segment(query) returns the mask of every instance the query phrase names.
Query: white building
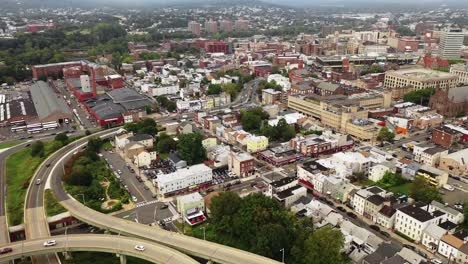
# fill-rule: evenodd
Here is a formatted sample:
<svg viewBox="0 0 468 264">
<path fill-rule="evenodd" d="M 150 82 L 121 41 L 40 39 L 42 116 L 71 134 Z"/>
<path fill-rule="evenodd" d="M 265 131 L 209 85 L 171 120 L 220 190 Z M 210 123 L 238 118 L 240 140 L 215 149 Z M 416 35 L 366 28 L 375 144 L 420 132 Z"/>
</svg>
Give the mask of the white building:
<svg viewBox="0 0 468 264">
<path fill-rule="evenodd" d="M 148 168 L 151 164 L 151 162 L 157 158 L 157 152 L 153 151 L 149 152 L 145 150 L 144 150 L 134 155 L 134 164 L 138 166 L 139 167 L 147 166 Z"/>
<path fill-rule="evenodd" d="M 464 221 L 464 217 L 463 213 L 457 210 L 436 201 L 432 201 L 428 206 L 428 210 L 431 212 L 438 210 L 442 212 L 446 213 L 447 217 L 446 217 L 448 221 L 449 221 L 456 224 L 460 224 Z"/>
<path fill-rule="evenodd" d="M 158 177 L 155 181 L 160 193 L 164 195 L 170 193 L 174 192 L 211 181 L 212 181 L 212 169 L 207 166 L 203 164 L 198 164 L 185 168 L 179 169 L 175 172 L 167 174 L 158 175 Z"/>
<path fill-rule="evenodd" d="M 424 229 L 422 237 L 421 242 L 429 251 L 433 252 L 437 250 L 441 239 L 447 232 L 446 230 L 434 224 L 430 224 Z"/>
<path fill-rule="evenodd" d="M 153 87 L 149 89 L 148 90 L 148 94 L 154 97 L 155 96 L 170 95 L 179 93 L 180 89 L 178 85 L 169 85 L 167 86 Z"/>
<path fill-rule="evenodd" d="M 433 147 L 431 148 L 426 149 L 421 153 L 420 158 L 420 162 L 429 166 L 435 167 L 439 164 L 441 156 L 442 157 L 448 155 L 448 150 L 441 147 Z"/>
<path fill-rule="evenodd" d="M 443 222 L 446 217 L 446 214 L 440 211 L 436 211 L 430 212 L 418 207 L 413 205 L 409 205 L 398 209 L 396 215 L 394 229 L 399 232 L 403 234 L 417 242 L 421 242 L 423 231 L 431 224 L 435 224 L 437 225 Z"/>
<path fill-rule="evenodd" d="M 460 58 L 460 51 L 462 47 L 464 38 L 464 33 L 462 29 L 448 28 L 441 32 L 439 48 L 439 57 L 446 59 L 456 59 Z"/>
<path fill-rule="evenodd" d="M 133 132 L 128 132 L 130 133 L 125 132 L 120 134 L 115 135 L 114 139 L 115 145 L 116 148 L 120 149 L 124 149 L 125 146 L 130 142 L 128 139 L 129 137 L 133 137 Z"/>
<path fill-rule="evenodd" d="M 381 164 L 377 164 L 371 167 L 370 170 L 368 178 L 373 181 L 376 182 L 382 179 L 386 172 L 393 172 L 391 167 L 383 163 Z"/>
<path fill-rule="evenodd" d="M 284 75 L 278 74 L 270 74 L 267 79 L 268 83 L 269 82 L 275 81 L 276 83 L 277 84 L 281 86 L 283 91 L 287 91 L 290 90 L 291 86 L 291 84 L 289 80 L 289 78 L 282 76 Z"/>
<path fill-rule="evenodd" d="M 190 112 L 200 110 L 202 109 L 202 102 L 199 100 L 192 100 L 188 101 L 182 100 L 178 100 L 177 99 L 176 104 L 178 111 L 188 111 Z"/>
</svg>

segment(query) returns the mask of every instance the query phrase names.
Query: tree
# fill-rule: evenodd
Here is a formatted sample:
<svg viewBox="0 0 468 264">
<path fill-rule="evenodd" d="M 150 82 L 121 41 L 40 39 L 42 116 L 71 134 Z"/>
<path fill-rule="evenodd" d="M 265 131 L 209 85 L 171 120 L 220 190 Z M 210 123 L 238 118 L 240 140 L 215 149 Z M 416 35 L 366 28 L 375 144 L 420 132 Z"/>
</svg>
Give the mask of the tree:
<svg viewBox="0 0 468 264">
<path fill-rule="evenodd" d="M 377 137 L 377 140 L 382 141 L 380 142 L 386 141 L 390 142 L 394 140 L 395 134 L 388 129 L 389 128 L 385 126 L 380 129 L 380 130 Z"/>
<path fill-rule="evenodd" d="M 210 95 L 216 95 L 220 94 L 223 90 L 222 86 L 219 84 L 210 84 L 208 87 L 207 94 Z"/>
<path fill-rule="evenodd" d="M 242 84 L 238 83 L 226 83 L 228 84 L 223 84 L 222 88 L 224 92 L 230 95 L 232 99 L 235 99 L 240 91 L 242 90 Z"/>
<path fill-rule="evenodd" d="M 419 201 L 425 203 L 429 203 L 433 201 L 433 200 L 437 201 L 442 202 L 442 196 L 436 187 L 435 187 L 431 185 L 422 177 L 418 176 L 419 177 L 416 177 L 412 184 L 410 188 L 410 196 L 417 201 Z"/>
<path fill-rule="evenodd" d="M 87 129 L 85 132 L 86 137 L 87 136 L 91 135 L 91 132 Z"/>
<path fill-rule="evenodd" d="M 45 153 L 45 147 L 43 142 L 39 140 L 39 141 L 34 142 L 31 146 L 31 156 L 36 157 L 36 156 L 40 157 L 44 157 Z"/>
<path fill-rule="evenodd" d="M 384 173 L 384 175 L 381 180 L 378 181 L 377 184 L 379 186 L 386 189 L 396 186 L 399 186 L 407 182 L 400 173 L 393 173 L 389 171 L 388 171 Z"/>
<path fill-rule="evenodd" d="M 154 119 L 150 118 L 146 118 L 136 123 L 129 123 L 124 125 L 124 128 L 128 131 L 138 134 L 148 134 L 152 136 L 156 135 L 158 131 L 157 129 L 157 125 Z"/>
<path fill-rule="evenodd" d="M 401 26 L 396 29 L 397 33 L 398 33 L 402 36 L 415 36 L 415 32 L 410 29 L 409 27 L 405 26 Z"/>
<path fill-rule="evenodd" d="M 184 160 L 190 165 L 197 164 L 205 161 L 206 157 L 206 151 L 202 144 L 202 135 L 198 133 L 191 133 L 187 134 L 180 135 L 177 147 L 179 156 Z"/>
<path fill-rule="evenodd" d="M 244 130 L 251 132 L 256 131 L 258 131 L 261 127 L 262 121 L 268 119 L 269 117 L 268 113 L 265 112 L 261 107 L 257 107 L 249 110 L 241 110 L 241 115 L 240 120 Z"/>
<path fill-rule="evenodd" d="M 261 128 L 260 133 L 265 136 L 269 138 L 272 141 L 282 141 L 280 142 L 288 141 L 296 135 L 295 127 L 292 125 L 287 124 L 286 120 L 283 118 L 278 121 L 278 122 L 276 126 L 271 126 L 267 123 L 265 121 L 263 125 Z"/>
<path fill-rule="evenodd" d="M 177 142 L 173 140 L 173 138 L 165 133 L 161 133 L 159 136 L 158 142 L 157 143 L 156 148 L 159 153 L 168 153 L 171 151 L 176 149 L 177 147 Z"/>
<path fill-rule="evenodd" d="M 430 97 L 435 93 L 435 89 L 431 88 L 425 88 L 427 89 L 423 89 L 410 92 L 406 94 L 405 94 L 403 98 L 405 102 L 411 102 L 424 105 L 427 105 L 429 102 Z"/>
<path fill-rule="evenodd" d="M 54 140 L 62 143 L 62 145 L 68 144 L 67 143 L 69 139 L 66 133 L 64 132 L 62 133 L 60 133 L 55 136 Z"/>
<path fill-rule="evenodd" d="M 93 179 L 92 175 L 87 166 L 79 164 L 75 164 L 77 165 L 74 165 L 70 174 L 70 175 L 68 183 L 72 185 L 81 186 L 88 186 L 92 183 Z"/>
<path fill-rule="evenodd" d="M 345 259 L 341 252 L 341 250 L 344 244 L 344 239 L 342 233 L 338 229 L 334 229 L 328 226 L 326 226 L 317 230 L 305 241 L 304 250 L 303 249 L 304 254 L 303 263 L 326 264 L 332 263 L 337 264 L 346 263 Z"/>
<path fill-rule="evenodd" d="M 99 137 L 93 137 L 88 140 L 87 149 L 87 151 L 94 152 L 94 153 L 98 153 L 100 150 L 100 149 L 104 143 L 102 139 Z"/>
</svg>

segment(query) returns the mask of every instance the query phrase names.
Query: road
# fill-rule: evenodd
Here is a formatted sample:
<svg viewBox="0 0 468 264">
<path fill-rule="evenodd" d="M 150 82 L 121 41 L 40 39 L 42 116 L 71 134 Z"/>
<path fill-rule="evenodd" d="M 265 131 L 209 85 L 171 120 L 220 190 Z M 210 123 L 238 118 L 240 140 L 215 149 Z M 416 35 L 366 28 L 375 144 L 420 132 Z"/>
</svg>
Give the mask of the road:
<svg viewBox="0 0 468 264">
<path fill-rule="evenodd" d="M 198 264 L 199 262 L 173 249 L 154 243 L 135 238 L 112 235 L 104 235 L 87 234 L 83 235 L 64 235 L 47 238 L 37 239 L 18 242 L 7 245 L 13 249 L 12 253 L 0 255 L 0 261 L 6 261 L 11 260 L 25 256 L 36 256 L 40 254 L 55 255 L 55 253 L 69 251 L 93 251 L 113 253 L 136 257 L 155 263 L 162 263 Z M 48 239 L 53 239 L 57 241 L 57 246 L 44 247 L 42 243 Z M 144 251 L 138 251 L 133 248 L 137 245 L 144 245 Z"/>
<path fill-rule="evenodd" d="M 45 176 L 55 169 L 60 168 L 56 172 L 61 176 L 62 168 L 64 159 L 71 156 L 76 151 L 84 145 L 87 144 L 87 137 L 75 141 L 54 153 L 39 166 L 31 180 L 26 196 L 24 212 L 25 233 L 27 239 L 34 239 L 48 237 L 50 236 L 50 232 L 44 208 L 44 194 L 47 178 Z M 32 259 L 34 263 L 49 263 L 51 264 L 60 262 L 55 254 L 49 254 L 45 255 L 35 256 Z M 112 133 L 118 129 L 113 129 L 99 132 L 92 135 L 95 136 Z M 41 179 L 42 183 L 38 185 L 35 183 L 37 179 Z"/>
</svg>

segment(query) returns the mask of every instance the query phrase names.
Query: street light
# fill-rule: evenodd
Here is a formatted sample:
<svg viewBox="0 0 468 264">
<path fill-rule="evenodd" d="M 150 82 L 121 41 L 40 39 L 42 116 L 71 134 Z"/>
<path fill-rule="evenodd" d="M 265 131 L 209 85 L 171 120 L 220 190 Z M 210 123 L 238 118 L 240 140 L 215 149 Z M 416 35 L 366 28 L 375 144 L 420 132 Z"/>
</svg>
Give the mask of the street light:
<svg viewBox="0 0 468 264">
<path fill-rule="evenodd" d="M 83 200 L 83 204 L 85 205 L 85 195 L 82 193 L 76 195 L 81 195 Z"/>
<path fill-rule="evenodd" d="M 205 227 L 201 227 L 202 230 L 203 228 L 203 239 L 206 240 L 206 237 L 205 232 L 206 228 Z"/>
<path fill-rule="evenodd" d="M 283 247 L 280 251 L 282 252 L 282 263 L 284 263 L 284 257 L 285 259 L 284 253 L 284 249 Z"/>
<path fill-rule="evenodd" d="M 157 206 L 158 208 L 157 203 L 155 203 L 154 216 L 154 223 L 156 226 L 156 218 L 157 208 Z"/>
</svg>

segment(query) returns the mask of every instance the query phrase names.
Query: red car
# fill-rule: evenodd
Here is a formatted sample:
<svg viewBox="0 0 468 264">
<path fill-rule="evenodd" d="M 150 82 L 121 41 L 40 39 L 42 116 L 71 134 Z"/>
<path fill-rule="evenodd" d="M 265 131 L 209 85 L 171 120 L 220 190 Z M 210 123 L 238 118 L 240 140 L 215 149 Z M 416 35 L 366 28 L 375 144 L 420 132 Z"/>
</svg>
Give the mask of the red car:
<svg viewBox="0 0 468 264">
<path fill-rule="evenodd" d="M 4 249 L 0 249 L 0 254 L 6 254 L 11 252 L 14 250 L 11 248 L 2 248 Z"/>
</svg>

